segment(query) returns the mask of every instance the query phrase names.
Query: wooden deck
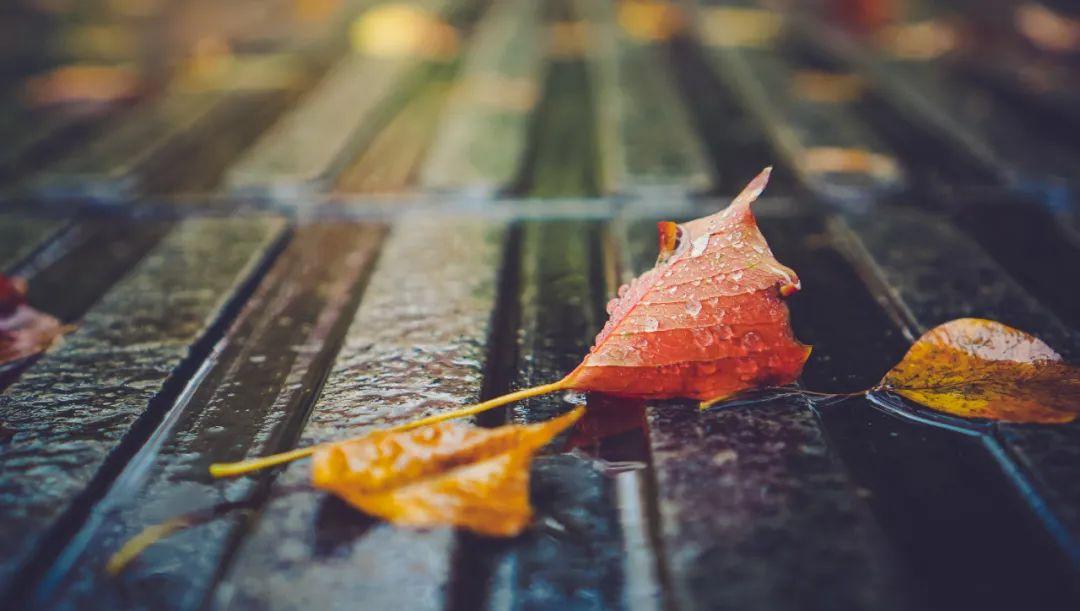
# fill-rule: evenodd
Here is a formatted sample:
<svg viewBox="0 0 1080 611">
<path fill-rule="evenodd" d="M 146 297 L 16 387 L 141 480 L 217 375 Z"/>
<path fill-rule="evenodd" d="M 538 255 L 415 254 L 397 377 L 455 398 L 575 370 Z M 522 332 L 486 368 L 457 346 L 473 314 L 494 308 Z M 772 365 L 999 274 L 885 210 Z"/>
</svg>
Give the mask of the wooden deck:
<svg viewBox="0 0 1080 611">
<path fill-rule="evenodd" d="M 818 406 L 797 395 L 701 413 L 688 402 L 590 402 L 622 426 L 590 443 L 547 447 L 531 476 L 537 522 L 519 538 L 493 541 L 450 529 L 408 530 L 374 520 L 323 494 L 295 491 L 309 476 L 304 463 L 224 482 L 210 479 L 207 466 L 349 436 L 563 376 L 587 353 L 616 287 L 655 262 L 655 221 L 688 219 L 718 209 L 764 165 L 776 165 L 775 181 L 754 211 L 778 259 L 799 271 L 804 290 L 789 301 L 796 334 L 815 348 L 801 382 L 813 390 L 842 392 L 871 387 L 923 331 L 958 316 L 989 317 L 1034 333 L 1074 363 L 1080 359 L 1080 197 L 1077 64 L 1004 42 L 992 62 L 964 50 L 913 60 L 846 38 L 815 15 L 773 13 L 751 1 L 685 5 L 688 27 L 658 40 L 636 37 L 610 4 L 596 0 L 418 1 L 459 33 L 459 53 L 446 57 L 375 57 L 348 49 L 347 23 L 373 2 L 341 2 L 316 35 L 283 35 L 272 20 L 252 24 L 269 41 L 238 43 L 231 76 L 211 87 L 152 87 L 133 101 L 72 119 L 50 108 L 1 124 L 0 271 L 28 279 L 32 304 L 78 326 L 60 347 L 0 377 L 0 599 L 12 609 L 609 609 L 648 610 L 1076 609 L 1080 604 L 1080 423 L 1057 426 L 998 424 L 947 417 L 898 400 L 854 397 Z M 130 535 L 179 513 L 229 502 L 246 508 L 153 545 L 118 578 L 105 575 L 102 564 Z M 997 35 L 1009 3 L 908 2 L 912 21 L 947 20 Z M 553 394 L 478 417 L 479 426 L 540 421 L 572 408 L 579 397 Z M 1034 89 L 1015 72 L 1023 67 L 1074 76 Z M 99 10 L 82 19 L 113 26 L 122 19 Z"/>
</svg>

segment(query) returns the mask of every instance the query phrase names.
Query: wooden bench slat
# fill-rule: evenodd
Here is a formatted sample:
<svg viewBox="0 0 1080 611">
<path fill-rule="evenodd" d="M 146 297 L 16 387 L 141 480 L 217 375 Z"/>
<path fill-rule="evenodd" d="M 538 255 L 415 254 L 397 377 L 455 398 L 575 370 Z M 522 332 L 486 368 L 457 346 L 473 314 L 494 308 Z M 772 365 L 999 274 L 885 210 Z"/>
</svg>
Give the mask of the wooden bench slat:
<svg viewBox="0 0 1080 611">
<path fill-rule="evenodd" d="M 1034 334 L 1074 362 L 1080 355 L 1080 335 L 1047 311 L 1029 295 L 977 245 L 940 220 L 908 211 L 883 211 L 872 216 L 835 221 L 834 231 L 848 237 L 857 256 L 865 257 L 868 277 L 877 284 L 879 293 L 893 303 L 912 339 L 933 326 L 952 319 L 973 316 L 993 319 Z M 1002 423 L 995 425 L 1001 440 L 1035 483 L 1033 490 L 1021 490 L 1031 496 L 1032 509 L 1044 520 L 1047 529 L 1075 565 L 1080 567 L 1080 480 L 1077 476 L 1077 453 L 1080 446 L 1080 424 L 1056 425 L 1020 425 Z M 1028 486 L 1022 475 L 1018 486 Z"/>
<path fill-rule="evenodd" d="M 614 193 L 703 191 L 711 187 L 711 166 L 700 139 L 691 126 L 688 112 L 665 63 L 665 43 L 636 40 L 615 23 L 614 4 L 577 0 L 576 7 L 589 26 L 589 37 L 586 55 L 593 84 L 593 110 L 596 120 L 601 160 L 601 179 L 605 191 Z"/>
<path fill-rule="evenodd" d="M 454 408 L 475 400 L 481 392 L 491 317 L 495 304 L 504 230 L 501 223 L 430 217 L 404 217 L 392 230 L 334 366 L 299 442 L 302 446 L 354 436 L 390 423 L 407 421 L 438 410 Z M 453 566 L 454 530 L 446 528 L 417 531 L 378 522 L 323 494 L 300 494 L 270 500 L 233 559 L 216 602 L 218 607 L 264 609 L 307 607 L 330 608 L 343 604 L 370 609 L 443 609 Z M 298 463 L 288 467 L 277 479 L 277 487 L 309 482 L 310 464 Z"/>
<path fill-rule="evenodd" d="M 496 552 L 475 551 L 479 559 L 465 558 L 466 565 L 494 566 L 489 595 L 495 607 L 550 609 L 614 608 L 620 604 L 624 579 L 621 529 L 615 499 L 614 478 L 605 475 L 600 464 L 582 455 L 561 453 L 563 442 L 555 441 L 534 462 L 530 494 L 537 513 L 536 524 L 519 538 L 509 541 Z M 517 362 L 511 385 L 513 389 L 556 381 L 573 369 L 586 353 L 604 319 L 605 291 L 597 275 L 601 265 L 601 224 L 594 222 L 527 222 L 521 230 L 521 264 L 518 299 Z M 513 404 L 507 408 L 507 419 L 517 423 L 545 421 L 574 407 L 559 393 Z"/>
<path fill-rule="evenodd" d="M 8 509 L 0 533 L 4 549 L 12 551 L 0 561 L 0 583 L 5 591 L 30 584 L 17 578 L 21 567 L 33 572 L 43 567 L 24 566 L 48 555 L 81 520 L 92 500 L 135 446 L 141 444 L 167 406 L 154 403 L 186 374 L 180 371 L 193 347 L 214 325 L 236 290 L 248 281 L 282 231 L 282 222 L 268 219 L 206 220 L 185 221 L 88 313 L 77 330 L 58 349 L 43 358 L 0 398 L 0 418 L 14 434 L 0 449 L 5 468 L 0 475 L 0 492 Z"/>
<path fill-rule="evenodd" d="M 508 187 L 518 176 L 525 150 L 530 116 L 540 97 L 542 59 L 539 22 L 539 3 L 528 0 L 514 0 L 493 6 L 478 25 L 459 80 L 451 95 L 421 174 L 420 184 L 432 189 L 488 193 Z"/>
<path fill-rule="evenodd" d="M 43 583 L 36 599 L 42 606 L 91 607 L 151 606 L 158 609 L 190 609 L 208 597 L 219 566 L 244 521 L 241 514 L 172 536 L 146 552 L 122 575 L 115 577 L 102 573 L 109 556 L 142 528 L 163 522 L 183 512 L 208 508 L 218 503 L 256 498 L 272 477 L 270 472 L 233 481 L 212 482 L 207 471 L 210 462 L 256 457 L 290 447 L 339 346 L 339 340 L 354 311 L 383 232 L 378 225 L 333 222 L 301 226 L 237 318 L 193 392 L 175 410 L 161 439 L 145 448 L 129 465 Z"/>
<path fill-rule="evenodd" d="M 908 608 L 892 553 L 844 468 L 832 455 L 821 425 L 804 399 L 792 396 L 745 406 L 699 412 L 696 405 L 685 402 L 654 403 L 647 407 L 648 437 L 657 487 L 661 537 L 673 602 L 681 608 L 743 609 L 747 608 L 844 609 Z M 632 224 L 623 247 L 627 275 L 653 267 L 656 254 L 654 221 Z M 804 219 L 799 227 L 812 228 Z"/>
<path fill-rule="evenodd" d="M 288 197 L 327 189 L 339 172 L 350 162 L 369 134 L 372 125 L 384 122 L 390 110 L 384 106 L 387 99 L 401 83 L 406 74 L 419 63 L 415 58 L 382 58 L 363 55 L 349 55 L 341 60 L 314 89 L 300 100 L 296 108 L 279 120 L 228 172 L 225 182 L 226 187 L 238 195 L 261 197 Z"/>
<path fill-rule="evenodd" d="M 33 181 L 32 190 L 48 198 L 65 198 L 86 197 L 102 200 L 109 200 L 129 196 L 139 189 L 144 172 L 156 163 L 160 163 L 176 140 L 206 118 L 219 98 L 218 94 L 205 92 L 194 93 L 166 92 L 162 97 L 150 100 L 131 112 L 118 117 L 103 127 L 100 135 L 84 147 L 74 151 L 49 167 Z"/>
<path fill-rule="evenodd" d="M 415 181 L 435 131 L 440 112 L 454 83 L 457 66 L 426 62 L 414 72 L 415 79 L 406 88 L 405 94 L 394 114 L 369 141 L 363 152 L 342 171 L 335 182 L 334 189 L 340 192 L 398 194 L 410 190 Z"/>
<path fill-rule="evenodd" d="M 202 192 L 216 187 L 233 159 L 244 151 L 283 112 L 296 96 L 296 87 L 257 87 L 229 92 L 215 105 L 210 114 L 190 131 L 178 138 L 171 157 L 174 162 L 162 166 L 144 179 L 143 191 L 149 195 Z"/>
</svg>

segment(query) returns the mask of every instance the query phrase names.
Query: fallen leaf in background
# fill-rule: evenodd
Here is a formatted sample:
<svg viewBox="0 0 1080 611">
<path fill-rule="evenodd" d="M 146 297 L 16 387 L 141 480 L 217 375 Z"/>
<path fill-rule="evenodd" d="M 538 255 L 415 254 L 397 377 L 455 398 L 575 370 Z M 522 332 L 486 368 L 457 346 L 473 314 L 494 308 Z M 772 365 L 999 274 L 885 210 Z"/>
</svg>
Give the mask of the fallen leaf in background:
<svg viewBox="0 0 1080 611">
<path fill-rule="evenodd" d="M 312 482 L 314 486 L 332 493 L 364 512 L 400 525 L 417 526 L 454 525 L 488 536 L 512 536 L 521 532 L 531 519 L 532 509 L 529 500 L 529 468 L 533 455 L 556 435 L 575 423 L 585 410 L 578 408 L 560 417 L 535 425 L 510 425 L 489 429 L 454 423 L 443 423 L 408 431 L 379 431 L 361 438 L 320 446 L 313 455 Z"/>
<path fill-rule="evenodd" d="M 25 298 L 26 288 L 24 283 L 0 274 L 0 366 L 38 354 L 48 349 L 61 338 L 68 328 L 57 319 L 37 310 L 27 304 Z"/>
<path fill-rule="evenodd" d="M 694 398 L 710 403 L 746 389 L 792 383 L 799 375 L 811 349 L 795 339 L 784 298 L 801 288 L 796 274 L 775 259 L 759 229 L 750 207 L 766 186 L 771 169 L 764 170 L 724 211 L 682 225 L 660 223 L 660 256 L 655 267 L 619 289 L 619 296 L 608 304 L 610 318 L 582 363 L 563 380 L 566 388 L 640 398 Z"/>
<path fill-rule="evenodd" d="M 931 329 L 915 342 L 901 361 L 885 375 L 877 389 L 894 392 L 931 409 L 958 416 L 1028 423 L 1063 423 L 1073 421 L 1080 413 L 1080 369 L 1063 361 L 1061 356 L 1036 337 L 1019 330 L 991 320 L 965 318 L 948 322 Z"/>
</svg>

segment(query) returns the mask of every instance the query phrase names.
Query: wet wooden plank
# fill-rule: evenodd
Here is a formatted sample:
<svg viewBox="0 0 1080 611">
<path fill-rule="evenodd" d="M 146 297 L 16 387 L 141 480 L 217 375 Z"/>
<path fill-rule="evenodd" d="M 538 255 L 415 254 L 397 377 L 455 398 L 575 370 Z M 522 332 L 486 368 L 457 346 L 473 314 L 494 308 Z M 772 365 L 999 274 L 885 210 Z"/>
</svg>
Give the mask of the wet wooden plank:
<svg viewBox="0 0 1080 611">
<path fill-rule="evenodd" d="M 0 184 L 5 186 L 4 192 L 17 191 L 19 181 L 38 168 L 49 163 L 58 155 L 65 153 L 67 146 L 78 140 L 112 113 L 117 113 L 119 109 L 85 109 L 81 112 L 33 112 L 19 106 L 3 108 L 7 120 L 0 127 L 5 145 L 0 154 Z"/>
<path fill-rule="evenodd" d="M 1023 197 L 1008 193 L 981 193 L 970 195 L 956 195 L 942 203 L 951 210 L 950 219 L 954 225 L 977 241 L 995 261 L 999 264 L 1045 307 L 1074 329 L 1080 328 L 1080 284 L 1062 280 L 1061 269 L 1080 264 L 1080 233 L 1068 225 L 1077 218 L 1065 210 L 1054 211 L 1038 206 L 1032 197 Z M 1044 261 L 1048 264 L 1032 264 L 1033 261 Z"/>
<path fill-rule="evenodd" d="M 742 8 L 737 6 L 711 6 L 699 10 L 698 34 L 720 76 L 740 95 L 748 111 L 754 115 L 776 150 L 808 189 L 826 201 L 849 206 L 863 206 L 904 186 L 904 171 L 893 150 L 869 128 L 853 116 L 853 109 L 863 95 L 864 82 L 857 75 L 803 61 L 787 49 L 792 44 L 784 17 L 780 13 L 761 9 Z M 758 38 L 732 32 L 740 27 L 752 31 L 754 26 L 760 29 Z"/>
<path fill-rule="evenodd" d="M 578 453 L 565 453 L 565 442 L 555 441 L 534 463 L 530 494 L 537 512 L 536 526 L 493 553 L 478 552 L 482 559 L 465 559 L 466 564 L 494 567 L 488 594 L 494 608 L 529 609 L 582 609 L 615 608 L 621 604 L 624 584 L 622 538 L 613 477 L 603 471 L 603 463 Z M 601 225 L 594 222 L 554 221 L 525 223 L 521 237 L 521 263 L 518 298 L 517 363 L 511 378 L 512 389 L 556 381 L 574 368 L 588 350 L 605 317 L 603 308 L 606 298 L 602 275 Z M 504 418 L 519 423 L 544 421 L 575 407 L 560 393 L 527 400 L 508 407 Z"/>
<path fill-rule="evenodd" d="M 292 88 L 272 88 L 231 92 L 215 105 L 210 116 L 176 144 L 172 159 L 180 161 L 166 165 L 144 181 L 143 191 L 149 195 L 204 192 L 216 188 L 231 162 L 271 125 L 296 97 L 296 90 Z"/>
<path fill-rule="evenodd" d="M 144 173 L 157 164 L 163 163 L 175 141 L 208 117 L 219 96 L 209 93 L 187 93 L 175 92 L 147 102 L 130 114 L 122 115 L 104 125 L 99 136 L 83 147 L 50 166 L 39 176 L 34 179 L 30 189 L 46 197 L 64 199 L 82 197 L 106 201 L 131 195 L 140 188 Z"/>
<path fill-rule="evenodd" d="M 386 103 L 409 72 L 419 64 L 417 58 L 403 57 L 387 58 L 353 54 L 342 59 L 313 90 L 302 98 L 296 107 L 275 124 L 229 171 L 224 181 L 226 188 L 240 195 L 271 198 L 288 197 L 327 189 L 372 134 L 372 129 L 385 121 L 391 111 Z"/>
<path fill-rule="evenodd" d="M 836 222 L 832 231 L 847 238 L 853 252 L 864 261 L 865 273 L 883 299 L 888 300 L 911 338 L 946 320 L 970 316 L 988 318 L 1025 330 L 1043 339 L 1069 360 L 1075 361 L 1080 353 L 1080 335 L 1046 310 L 977 245 L 940 220 L 915 213 L 897 211 L 885 214 Z M 998 437 L 1026 472 L 1015 482 L 1073 565 L 1080 566 L 1080 487 L 1075 458 L 1080 444 L 1080 424 L 1063 425 L 995 425 Z"/>
<path fill-rule="evenodd" d="M 442 108 L 453 85 L 456 74 L 456 63 L 444 64 L 429 61 L 417 69 L 416 79 L 391 120 L 371 139 L 363 152 L 341 172 L 334 184 L 335 190 L 346 193 L 366 193 L 399 194 L 412 189 L 435 132 Z"/>
<path fill-rule="evenodd" d="M 548 62 L 544 83 L 544 92 L 530 128 L 529 147 L 524 164 L 523 180 L 515 190 L 532 197 L 555 198 L 592 196 L 600 192 L 598 169 L 599 162 L 594 119 L 585 109 L 592 108 L 591 93 L 586 66 L 582 60 L 559 57 Z"/>
<path fill-rule="evenodd" d="M 661 542 L 672 604 L 689 609 L 743 609 L 748 608 L 819 609 L 910 608 L 892 552 L 842 464 L 834 456 L 815 413 L 802 398 L 790 397 L 762 401 L 753 405 L 700 412 L 695 405 L 684 402 L 655 403 L 647 408 L 648 441 L 655 475 Z M 632 224 L 621 246 L 627 276 L 641 272 L 655 264 L 654 221 Z M 813 226 L 802 219 L 803 229 Z"/>
<path fill-rule="evenodd" d="M 231 296 L 251 279 L 282 230 L 282 222 L 268 219 L 214 220 L 185 221 L 170 234 L 83 318 L 80 326 L 59 349 L 45 356 L 0 398 L 0 418 L 14 434 L 0 450 L 6 468 L 0 476 L 0 493 L 8 509 L 0 534 L 4 549 L 13 550 L 0 561 L 0 581 L 7 592 L 25 587 L 83 518 L 89 506 L 164 414 L 174 393 L 196 364 L 189 361 L 208 348 L 198 342 L 210 333 L 229 306 Z"/>
<path fill-rule="evenodd" d="M 651 40 L 617 25 L 614 4 L 578 0 L 575 8 L 588 21 L 589 33 L 586 55 L 595 92 L 593 98 L 599 144 L 601 180 L 605 191 L 611 193 L 633 193 L 663 191 L 689 192 L 705 190 L 711 186 L 711 170 L 700 139 L 691 126 L 688 113 L 667 65 L 666 38 Z M 664 20 L 663 4 L 637 9 L 657 11 L 650 18 Z M 671 4 L 666 10 L 677 11 L 677 7 Z"/>
<path fill-rule="evenodd" d="M 132 269 L 176 224 L 171 221 L 144 221 L 109 219 L 88 219 L 75 222 L 19 268 L 19 273 L 29 278 L 28 299 L 39 308 L 67 322 L 76 323 L 117 282 L 127 275 Z"/>
<path fill-rule="evenodd" d="M 384 231 L 379 226 L 337 222 L 308 225 L 297 229 L 286 249 L 282 252 L 225 337 L 209 367 L 169 417 L 161 436 L 143 449 L 122 474 L 38 588 L 34 599 L 38 605 L 89 609 L 139 606 L 182 609 L 197 607 L 209 594 L 221 563 L 244 523 L 242 514 L 173 536 L 151 549 L 120 577 L 107 576 L 101 571 L 110 554 L 142 528 L 161 522 L 183 512 L 210 507 L 216 504 L 257 498 L 271 478 L 269 472 L 235 481 L 211 481 L 207 472 L 210 462 L 243 459 L 271 453 L 291 446 L 334 358 Z"/>
<path fill-rule="evenodd" d="M 28 255 L 41 246 L 48 238 L 53 237 L 67 224 L 61 220 L 27 217 L 16 214 L 0 214 L 0 273 L 10 273 L 12 268 L 23 261 Z"/>
<path fill-rule="evenodd" d="M 494 5 L 478 25 L 462 69 L 462 74 L 451 95 L 419 180 L 424 187 L 441 190 L 489 193 L 510 186 L 518 176 L 524 156 L 530 116 L 540 97 L 542 54 L 539 23 L 539 3 L 528 0 L 514 0 Z"/>
<path fill-rule="evenodd" d="M 504 235 L 503 225 L 473 220 L 428 217 L 406 218 L 394 226 L 323 391 L 298 443 L 306 445 L 353 436 L 393 422 L 402 422 L 473 401 L 481 394 Z M 444 609 L 453 567 L 454 530 L 445 528 L 418 531 L 394 527 L 368 518 L 325 494 L 305 494 L 270 500 L 235 555 L 218 594 L 216 606 L 233 609 L 292 609 L 299 606 L 430 609 Z M 298 463 L 285 468 L 272 490 L 309 481 L 309 464 Z"/>
</svg>

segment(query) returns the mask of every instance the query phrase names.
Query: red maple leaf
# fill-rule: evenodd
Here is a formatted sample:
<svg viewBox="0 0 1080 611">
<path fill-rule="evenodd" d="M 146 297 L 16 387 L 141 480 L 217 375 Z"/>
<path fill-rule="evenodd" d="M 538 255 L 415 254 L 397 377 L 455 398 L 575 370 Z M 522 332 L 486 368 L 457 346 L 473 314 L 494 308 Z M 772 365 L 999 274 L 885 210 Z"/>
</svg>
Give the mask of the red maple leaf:
<svg viewBox="0 0 1080 611">
<path fill-rule="evenodd" d="M 724 211 L 680 225 L 668 222 L 659 223 L 660 255 L 655 267 L 619 289 L 619 296 L 608 304 L 610 318 L 582 363 L 564 379 L 568 388 L 649 399 L 681 397 L 714 401 L 745 389 L 790 383 L 798 377 L 811 349 L 794 339 L 784 298 L 801 288 L 796 274 L 775 259 L 758 227 L 750 206 L 767 184 L 770 169 L 764 170 Z"/>
<path fill-rule="evenodd" d="M 37 310 L 26 303 L 26 287 L 24 282 L 0 274 L 0 366 L 35 355 L 48 349 L 67 331 L 67 327 L 54 317 Z"/>
</svg>

